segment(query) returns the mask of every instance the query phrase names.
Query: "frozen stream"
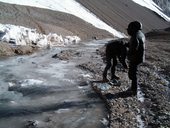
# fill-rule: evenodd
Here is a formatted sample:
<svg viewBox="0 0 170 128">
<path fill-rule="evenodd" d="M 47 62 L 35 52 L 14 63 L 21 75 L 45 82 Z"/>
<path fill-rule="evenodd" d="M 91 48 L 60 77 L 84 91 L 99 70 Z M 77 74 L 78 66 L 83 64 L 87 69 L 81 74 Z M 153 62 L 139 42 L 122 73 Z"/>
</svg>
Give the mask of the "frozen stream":
<svg viewBox="0 0 170 128">
<path fill-rule="evenodd" d="M 82 44 L 81 46 L 75 45 L 69 47 L 71 49 L 79 52 L 82 56 L 73 57 L 67 61 L 58 59 L 52 58 L 53 55 L 60 52 L 62 50 L 68 49 L 67 47 L 61 48 L 53 48 L 49 50 L 45 50 L 33 54 L 28 56 L 21 56 L 11 57 L 7 59 L 0 60 L 0 128 L 24 128 L 30 125 L 34 125 L 38 127 L 45 128 L 88 128 L 102 128 L 106 127 L 99 121 L 106 118 L 106 110 L 104 104 L 93 91 L 89 85 L 89 81 L 92 80 L 92 75 L 76 67 L 76 65 L 84 62 L 88 60 L 89 62 L 89 56 L 93 53 L 96 48 L 96 45 L 86 45 Z M 103 41 L 98 41 L 97 43 L 101 43 Z"/>
</svg>

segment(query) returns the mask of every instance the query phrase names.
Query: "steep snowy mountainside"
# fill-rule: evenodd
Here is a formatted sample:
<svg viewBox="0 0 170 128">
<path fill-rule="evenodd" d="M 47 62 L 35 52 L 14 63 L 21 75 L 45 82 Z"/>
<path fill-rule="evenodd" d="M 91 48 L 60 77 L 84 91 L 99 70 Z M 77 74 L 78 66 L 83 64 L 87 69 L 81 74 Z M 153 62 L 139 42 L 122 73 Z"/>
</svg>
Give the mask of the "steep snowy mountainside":
<svg viewBox="0 0 170 128">
<path fill-rule="evenodd" d="M 129 22 L 134 20 L 138 20 L 142 22 L 143 24 L 144 32 L 146 32 L 150 31 L 154 29 L 160 29 L 169 27 L 169 23 L 159 16 L 159 15 L 152 11 L 147 8 L 141 6 L 134 2 L 130 0 L 110 0 L 105 1 L 101 0 L 76 0 L 82 4 L 96 15 L 105 22 L 117 30 L 122 32 L 126 33 L 126 29 Z"/>
</svg>

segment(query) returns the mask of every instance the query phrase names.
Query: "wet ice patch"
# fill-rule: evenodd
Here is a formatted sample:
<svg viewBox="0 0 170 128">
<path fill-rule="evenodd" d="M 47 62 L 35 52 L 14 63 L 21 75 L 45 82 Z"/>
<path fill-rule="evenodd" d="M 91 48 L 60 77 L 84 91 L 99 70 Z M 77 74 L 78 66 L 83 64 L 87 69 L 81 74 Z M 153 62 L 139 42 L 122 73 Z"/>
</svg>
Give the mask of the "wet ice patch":
<svg viewBox="0 0 170 128">
<path fill-rule="evenodd" d="M 16 61 L 19 63 L 23 63 L 27 60 L 21 57 L 17 57 Z"/>
<path fill-rule="evenodd" d="M 67 79 L 65 78 L 63 79 L 62 80 L 62 81 L 67 82 L 71 83 L 69 84 L 74 84 L 75 82 L 75 81 L 71 79 Z"/>
<path fill-rule="evenodd" d="M 43 81 L 34 79 L 28 79 L 18 82 L 21 83 L 21 86 L 24 87 L 32 85 L 39 85 L 43 83 Z"/>
<path fill-rule="evenodd" d="M 137 115 L 137 123 L 138 121 L 137 127 L 140 128 L 144 128 L 145 127 L 144 123 L 141 118 L 141 115 Z"/>
<path fill-rule="evenodd" d="M 54 112 L 58 113 L 64 113 L 70 111 L 70 109 L 60 109 Z"/>
<path fill-rule="evenodd" d="M 16 85 L 15 83 L 10 82 L 8 83 L 10 88 L 11 87 L 12 87 Z"/>
<path fill-rule="evenodd" d="M 138 87 L 137 97 L 138 101 L 140 101 L 142 104 L 144 101 L 145 100 L 144 95 L 139 86 Z"/>
<path fill-rule="evenodd" d="M 48 65 L 48 68 L 47 66 L 44 70 L 44 68 L 40 69 L 38 69 L 38 72 L 45 74 L 49 74 L 53 76 L 51 77 L 62 78 L 63 78 L 65 73 L 66 71 L 67 73 L 67 68 L 70 64 L 71 65 L 71 63 L 69 64 L 64 62 L 62 63 L 53 63 Z"/>
<path fill-rule="evenodd" d="M 10 101 L 11 104 L 16 105 L 18 103 L 15 101 Z"/>
<path fill-rule="evenodd" d="M 80 117 L 80 118 L 75 121 L 78 122 L 79 122 L 86 119 L 86 117 Z"/>
<path fill-rule="evenodd" d="M 104 126 L 108 126 L 109 125 L 109 121 L 105 118 L 101 119 L 100 121 Z"/>
<path fill-rule="evenodd" d="M 140 113 L 143 112 L 141 113 L 145 113 L 145 109 L 144 108 L 141 110 L 138 109 L 138 113 L 139 113 L 136 118 L 137 118 L 137 119 L 138 125 L 137 123 L 138 128 L 144 128 L 145 126 L 144 122 L 141 117 Z M 138 87 L 137 96 L 137 100 L 142 103 L 144 103 L 145 97 L 144 99 L 144 94 L 141 89 L 139 85 Z"/>
<path fill-rule="evenodd" d="M 5 66 L 0 64 L 0 67 L 4 67 Z"/>
<path fill-rule="evenodd" d="M 92 85 L 95 87 L 93 88 L 97 88 L 96 89 L 101 91 L 102 92 L 107 91 L 113 87 L 107 83 L 96 83 Z"/>
<path fill-rule="evenodd" d="M 88 74 L 82 74 L 80 75 L 84 78 L 93 78 L 92 75 Z"/>
<path fill-rule="evenodd" d="M 0 92 L 0 102 L 9 102 L 14 103 L 14 101 L 16 101 L 20 100 L 23 96 L 21 93 L 17 93 L 12 91 L 2 91 L 4 92 Z"/>
<path fill-rule="evenodd" d="M 80 86 L 77 87 L 80 89 L 84 89 L 86 87 Z"/>
</svg>

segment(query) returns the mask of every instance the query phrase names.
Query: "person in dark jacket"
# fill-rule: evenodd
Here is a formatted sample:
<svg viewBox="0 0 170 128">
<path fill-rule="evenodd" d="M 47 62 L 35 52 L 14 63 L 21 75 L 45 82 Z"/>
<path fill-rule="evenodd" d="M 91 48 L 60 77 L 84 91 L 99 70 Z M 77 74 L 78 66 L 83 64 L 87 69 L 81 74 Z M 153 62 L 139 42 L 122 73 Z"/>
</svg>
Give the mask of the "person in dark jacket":
<svg viewBox="0 0 170 128">
<path fill-rule="evenodd" d="M 131 88 L 128 89 L 128 91 L 132 92 L 132 94 L 136 95 L 137 93 L 137 88 L 138 84 L 137 79 L 137 74 L 139 63 L 140 65 L 143 61 L 144 62 L 145 43 L 145 36 L 142 32 L 141 29 L 142 31 L 142 25 L 141 23 L 137 21 L 132 21 L 134 22 L 129 23 L 127 30 L 128 33 L 131 37 L 129 43 L 128 59 L 129 61 L 129 69 L 128 74 L 129 78 L 132 82 L 131 84 Z"/>
<path fill-rule="evenodd" d="M 127 42 L 125 40 L 121 39 L 117 40 L 112 40 L 107 43 L 109 44 L 106 44 L 106 53 L 105 51 L 106 55 L 105 54 L 106 58 L 106 66 L 103 72 L 103 82 L 107 82 L 109 81 L 107 77 L 107 73 L 110 68 L 111 68 L 111 80 L 118 79 L 119 79 L 119 77 L 115 75 L 115 70 L 117 63 L 117 59 L 119 59 L 119 60 L 125 69 L 127 69 L 127 65 L 125 59 L 126 61 L 127 51 Z"/>
</svg>

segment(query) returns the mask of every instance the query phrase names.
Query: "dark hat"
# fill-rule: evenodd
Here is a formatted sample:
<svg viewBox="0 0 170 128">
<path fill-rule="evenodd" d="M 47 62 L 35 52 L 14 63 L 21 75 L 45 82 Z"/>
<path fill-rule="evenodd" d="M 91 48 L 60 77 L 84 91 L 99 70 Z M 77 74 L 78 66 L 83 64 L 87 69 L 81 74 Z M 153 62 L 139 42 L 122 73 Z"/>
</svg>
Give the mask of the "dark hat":
<svg viewBox="0 0 170 128">
<path fill-rule="evenodd" d="M 142 30 L 142 23 L 141 23 L 137 21 L 132 21 L 134 22 L 130 22 L 128 26 L 128 29 L 133 30 Z"/>
</svg>

